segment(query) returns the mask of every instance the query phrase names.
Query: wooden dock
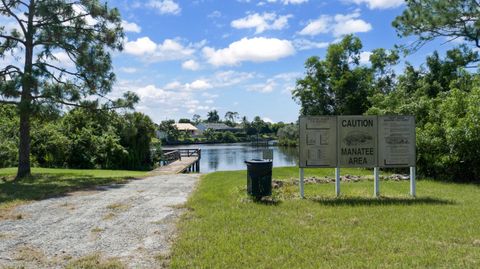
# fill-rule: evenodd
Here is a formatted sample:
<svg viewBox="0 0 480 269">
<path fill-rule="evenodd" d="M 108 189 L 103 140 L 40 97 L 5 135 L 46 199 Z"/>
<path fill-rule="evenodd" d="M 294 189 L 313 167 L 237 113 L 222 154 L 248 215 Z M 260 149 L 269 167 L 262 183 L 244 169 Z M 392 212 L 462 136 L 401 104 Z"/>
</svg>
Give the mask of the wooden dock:
<svg viewBox="0 0 480 269">
<path fill-rule="evenodd" d="M 157 174 L 175 174 L 193 172 L 200 172 L 201 149 L 174 149 L 172 150 L 164 150 L 164 157 L 161 162 L 162 166 L 158 168 L 150 173 Z"/>
</svg>

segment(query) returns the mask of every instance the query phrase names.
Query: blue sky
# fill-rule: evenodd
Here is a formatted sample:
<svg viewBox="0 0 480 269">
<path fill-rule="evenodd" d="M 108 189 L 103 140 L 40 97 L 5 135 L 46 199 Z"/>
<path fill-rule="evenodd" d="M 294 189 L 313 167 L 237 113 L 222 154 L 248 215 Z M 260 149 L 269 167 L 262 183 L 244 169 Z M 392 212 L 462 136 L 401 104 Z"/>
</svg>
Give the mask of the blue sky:
<svg viewBox="0 0 480 269">
<path fill-rule="evenodd" d="M 304 71 L 303 63 L 310 56 L 324 56 L 328 44 L 340 39 L 342 35 L 352 33 L 360 37 L 364 45 L 363 63 L 368 64 L 368 52 L 379 47 L 392 48 L 394 44 L 407 42 L 398 39 L 390 22 L 404 10 L 403 0 L 350 0 L 328 1 L 302 0 L 199 0 L 195 1 L 177 0 L 111 0 L 108 5 L 118 7 L 121 12 L 127 37 L 124 50 L 114 54 L 114 65 L 118 80 L 113 94 L 128 90 L 136 92 L 141 98 L 136 110 L 146 113 L 157 123 L 166 119 L 191 118 L 193 114 L 198 114 L 205 118 L 207 112 L 213 109 L 218 110 L 221 117 L 228 111 L 235 111 L 251 120 L 256 114 L 269 121 L 293 122 L 298 118 L 299 108 L 292 99 L 290 92 L 297 78 L 301 77 Z M 415 64 L 423 60 L 427 54 L 439 46 L 439 41 L 426 47 L 407 59 Z"/>
</svg>

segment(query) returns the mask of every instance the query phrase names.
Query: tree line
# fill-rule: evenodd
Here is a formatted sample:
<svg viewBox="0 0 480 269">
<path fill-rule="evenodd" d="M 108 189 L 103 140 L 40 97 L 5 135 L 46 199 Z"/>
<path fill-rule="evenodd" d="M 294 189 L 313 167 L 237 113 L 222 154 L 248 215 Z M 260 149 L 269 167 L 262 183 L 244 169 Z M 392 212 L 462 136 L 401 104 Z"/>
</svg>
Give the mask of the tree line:
<svg viewBox="0 0 480 269">
<path fill-rule="evenodd" d="M 96 111 L 83 108 L 76 108 L 62 114 L 57 112 L 45 111 L 32 118 L 31 163 L 36 166 L 55 168 L 72 168 L 91 169 L 95 168 L 108 169 L 149 170 L 158 162 L 161 154 L 160 142 L 154 138 L 155 130 L 155 125 L 148 116 L 137 112 L 121 114 L 114 111 L 100 110 Z M 18 125 L 20 120 L 16 106 L 0 105 L 0 161 L 0 167 L 13 167 L 18 165 L 18 146 L 19 140 Z"/>
<path fill-rule="evenodd" d="M 182 132 L 176 128 L 175 123 L 173 119 L 163 121 L 158 125 L 158 129 L 165 133 L 164 144 L 174 144 L 205 143 L 224 143 L 247 142 L 258 139 L 265 139 L 269 140 L 276 139 L 279 130 L 288 124 L 283 122 L 273 123 L 265 121 L 259 116 L 255 116 L 251 122 L 246 116 L 240 117 L 238 112 L 226 111 L 223 121 L 220 117 L 217 110 L 207 111 L 206 117 L 202 118 L 199 114 L 193 114 L 192 119 L 184 118 L 179 119 L 177 123 L 190 123 L 195 126 L 204 123 L 222 123 L 229 127 L 236 128 L 235 132 L 229 131 L 219 131 L 212 129 L 206 129 L 201 136 L 193 137 L 187 132 Z"/>
</svg>

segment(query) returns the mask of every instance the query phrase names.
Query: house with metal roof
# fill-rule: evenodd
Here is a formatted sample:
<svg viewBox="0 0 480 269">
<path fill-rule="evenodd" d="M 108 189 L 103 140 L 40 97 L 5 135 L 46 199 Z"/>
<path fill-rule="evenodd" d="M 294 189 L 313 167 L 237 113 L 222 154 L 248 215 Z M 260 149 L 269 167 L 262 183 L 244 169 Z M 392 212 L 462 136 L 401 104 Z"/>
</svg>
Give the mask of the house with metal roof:
<svg viewBox="0 0 480 269">
<path fill-rule="evenodd" d="M 198 135 L 199 133 L 199 129 L 191 124 L 189 123 L 175 123 L 174 125 L 180 132 L 184 132 L 189 134 L 193 136 Z"/>
<path fill-rule="evenodd" d="M 236 132 L 240 130 L 240 129 L 232 127 L 229 126 L 223 123 L 200 123 L 196 126 L 199 132 L 199 134 L 202 134 L 205 130 L 210 129 L 211 129 L 218 132 L 227 132 L 225 131 Z"/>
</svg>

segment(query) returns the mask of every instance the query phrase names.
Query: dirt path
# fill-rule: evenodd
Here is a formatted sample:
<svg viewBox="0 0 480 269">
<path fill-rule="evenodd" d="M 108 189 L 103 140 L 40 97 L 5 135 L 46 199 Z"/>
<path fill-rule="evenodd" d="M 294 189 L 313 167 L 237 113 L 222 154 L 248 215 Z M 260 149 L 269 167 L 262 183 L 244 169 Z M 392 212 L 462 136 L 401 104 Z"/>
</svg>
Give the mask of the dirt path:
<svg viewBox="0 0 480 269">
<path fill-rule="evenodd" d="M 158 268 L 159 264 L 155 257 L 168 253 L 177 217 L 182 213 L 179 205 L 185 202 L 198 179 L 198 175 L 179 174 L 173 175 L 156 176 L 140 180 L 136 180 L 124 185 L 119 185 L 88 192 L 79 192 L 60 198 L 54 198 L 28 204 L 17 208 L 15 214 L 19 218 L 14 220 L 5 220 L 0 222 L 0 268 L 7 266 L 26 266 L 26 268 L 62 268 L 69 260 L 92 254 L 100 254 L 105 257 L 116 257 L 131 268 Z"/>
</svg>

